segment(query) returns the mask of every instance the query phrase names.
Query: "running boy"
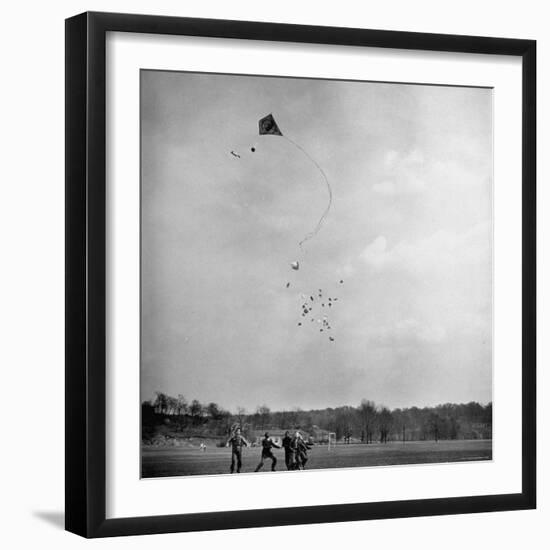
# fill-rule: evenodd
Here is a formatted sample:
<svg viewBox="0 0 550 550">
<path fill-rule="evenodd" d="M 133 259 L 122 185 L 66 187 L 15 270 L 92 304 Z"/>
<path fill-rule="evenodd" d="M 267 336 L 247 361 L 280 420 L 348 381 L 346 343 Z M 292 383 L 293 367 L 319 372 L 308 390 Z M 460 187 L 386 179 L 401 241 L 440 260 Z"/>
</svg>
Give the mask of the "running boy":
<svg viewBox="0 0 550 550">
<path fill-rule="evenodd" d="M 262 448 L 261 460 L 255 470 L 256 473 L 263 467 L 265 458 L 270 458 L 272 461 L 271 467 L 271 471 L 275 471 L 277 460 L 273 454 L 271 448 L 280 448 L 280 446 L 274 443 L 270 437 L 268 432 L 266 432 L 261 442 Z"/>
</svg>

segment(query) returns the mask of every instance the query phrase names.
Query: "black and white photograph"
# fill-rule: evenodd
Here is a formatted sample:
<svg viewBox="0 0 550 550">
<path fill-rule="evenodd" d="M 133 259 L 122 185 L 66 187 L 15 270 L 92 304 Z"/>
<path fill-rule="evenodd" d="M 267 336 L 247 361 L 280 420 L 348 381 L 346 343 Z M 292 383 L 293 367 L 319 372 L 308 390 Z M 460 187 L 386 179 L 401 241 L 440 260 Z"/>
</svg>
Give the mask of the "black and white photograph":
<svg viewBox="0 0 550 550">
<path fill-rule="evenodd" d="M 141 472 L 142 478 L 292 471 L 492 460 L 493 132 L 493 92 L 491 88 L 151 70 L 140 70 L 141 181 Z"/>
<path fill-rule="evenodd" d="M 144 549 L 156 545 L 207 550 L 333 549 L 347 543 L 392 550 L 544 549 L 550 519 L 550 477 L 542 470 L 550 461 L 550 405 L 543 395 L 550 386 L 550 292 L 543 291 L 550 272 L 550 161 L 550 124 L 550 39 L 546 4 L 532 0 L 516 4 L 464 0 L 455 6 L 433 0 L 373 2 L 222 1 L 30 2 L 4 4 L 2 125 L 5 147 L 2 162 L 2 372 L 4 432 L 2 459 L 2 548 L 86 550 L 99 538 L 102 550 Z"/>
</svg>

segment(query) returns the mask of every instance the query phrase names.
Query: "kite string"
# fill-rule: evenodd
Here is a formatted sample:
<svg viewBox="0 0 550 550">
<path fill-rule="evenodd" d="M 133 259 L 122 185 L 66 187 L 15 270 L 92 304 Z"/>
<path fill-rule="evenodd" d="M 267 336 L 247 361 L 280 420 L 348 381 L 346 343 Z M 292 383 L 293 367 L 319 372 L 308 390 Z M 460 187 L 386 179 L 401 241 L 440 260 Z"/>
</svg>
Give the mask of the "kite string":
<svg viewBox="0 0 550 550">
<path fill-rule="evenodd" d="M 322 175 L 327 186 L 329 198 L 328 204 L 320 218 L 314 230 L 305 235 L 305 236 L 299 243 L 300 248 L 302 248 L 302 244 L 317 234 L 321 228 L 326 217 L 327 216 L 332 204 L 332 190 L 327 176 L 322 168 L 312 156 L 302 147 L 290 138 L 283 134 L 282 137 L 292 144 L 304 154 L 316 167 Z"/>
</svg>

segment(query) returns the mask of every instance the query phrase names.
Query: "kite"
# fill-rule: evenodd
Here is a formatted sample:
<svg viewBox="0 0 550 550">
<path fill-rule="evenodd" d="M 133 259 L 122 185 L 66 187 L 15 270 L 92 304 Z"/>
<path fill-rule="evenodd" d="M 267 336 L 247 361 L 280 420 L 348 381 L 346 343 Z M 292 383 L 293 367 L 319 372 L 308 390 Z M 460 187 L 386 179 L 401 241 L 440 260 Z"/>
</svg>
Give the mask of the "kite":
<svg viewBox="0 0 550 550">
<path fill-rule="evenodd" d="M 272 135 L 283 136 L 283 135 L 278 126 L 272 114 L 270 114 L 259 120 L 259 135 Z"/>
<path fill-rule="evenodd" d="M 323 178 L 326 184 L 328 192 L 328 203 L 326 207 L 313 230 L 306 234 L 302 240 L 298 243 L 301 249 L 303 243 L 315 236 L 320 231 L 325 219 L 329 212 L 332 204 L 332 190 L 328 179 L 325 173 L 321 167 L 309 153 L 299 145 L 287 136 L 282 133 L 272 114 L 268 114 L 259 120 L 259 135 L 271 135 L 283 137 L 285 139 L 303 153 L 315 166 L 319 171 Z"/>
</svg>

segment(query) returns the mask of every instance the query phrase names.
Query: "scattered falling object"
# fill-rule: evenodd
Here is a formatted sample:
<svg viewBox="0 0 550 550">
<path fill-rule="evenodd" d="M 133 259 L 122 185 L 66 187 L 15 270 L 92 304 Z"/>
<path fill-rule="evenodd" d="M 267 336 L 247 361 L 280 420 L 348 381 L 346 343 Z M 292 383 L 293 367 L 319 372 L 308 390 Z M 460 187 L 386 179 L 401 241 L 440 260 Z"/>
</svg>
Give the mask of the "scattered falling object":
<svg viewBox="0 0 550 550">
<path fill-rule="evenodd" d="M 331 293 L 328 289 L 327 294 L 323 299 L 323 289 L 319 287 L 318 292 L 319 300 L 316 293 L 311 295 L 307 294 L 299 294 L 302 300 L 297 303 L 301 309 L 300 313 L 302 318 L 301 322 L 296 321 L 298 327 L 304 327 L 305 322 L 304 318 L 309 317 L 310 323 L 317 321 L 319 332 L 332 331 L 332 327 L 330 321 L 330 313 L 326 307 L 327 306 L 331 308 L 334 304 L 335 310 L 338 308 L 336 303 L 338 298 L 327 295 Z M 293 269 L 299 266 L 298 260 L 290 264 Z M 330 341 L 334 341 L 333 336 Z M 337 335 L 336 330 L 333 334 Z M 286 284 L 290 285 L 290 282 Z"/>
<path fill-rule="evenodd" d="M 290 282 L 287 282 L 286 287 L 287 288 L 289 288 L 290 284 Z"/>
<path fill-rule="evenodd" d="M 237 158 L 241 158 L 239 154 L 234 151 L 231 151 L 230 154 Z"/>
<path fill-rule="evenodd" d="M 343 284 L 344 281 L 342 280 L 338 281 L 341 283 L 339 284 Z"/>
<path fill-rule="evenodd" d="M 333 337 L 329 336 L 329 340 L 332 342 L 334 342 L 335 339 Z"/>
<path fill-rule="evenodd" d="M 290 265 L 293 270 L 299 270 L 299 262 L 297 261 L 293 261 L 295 262 L 291 262 Z"/>
</svg>

